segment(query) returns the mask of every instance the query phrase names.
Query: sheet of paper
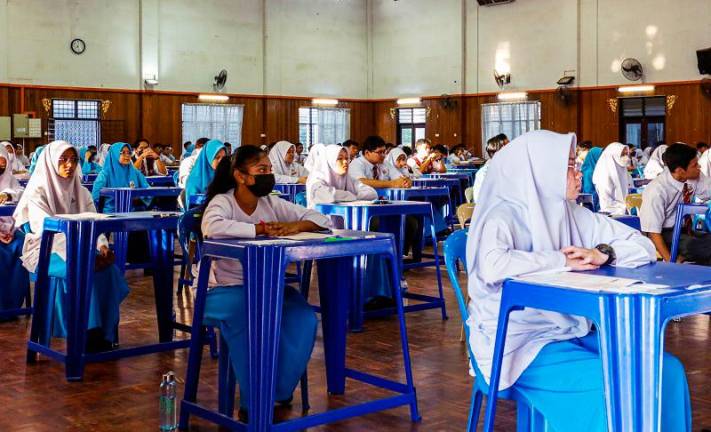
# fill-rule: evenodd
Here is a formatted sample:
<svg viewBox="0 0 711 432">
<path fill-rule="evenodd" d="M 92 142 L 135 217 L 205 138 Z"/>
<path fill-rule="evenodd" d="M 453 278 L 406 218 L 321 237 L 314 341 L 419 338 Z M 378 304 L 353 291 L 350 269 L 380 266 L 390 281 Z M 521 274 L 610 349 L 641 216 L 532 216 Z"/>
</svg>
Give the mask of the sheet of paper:
<svg viewBox="0 0 711 432">
<path fill-rule="evenodd" d="M 667 285 L 653 284 L 646 284 L 641 280 L 597 275 L 564 271 L 557 272 L 541 272 L 522 276 L 515 279 L 538 284 L 557 286 L 599 292 L 599 291 L 614 292 L 651 292 L 663 288 L 667 288 Z"/>
<path fill-rule="evenodd" d="M 56 217 L 73 220 L 92 219 L 107 219 L 115 217 L 115 216 L 111 214 L 107 214 L 91 212 L 82 212 L 84 213 L 68 214 L 58 214 L 54 216 Z"/>
<path fill-rule="evenodd" d="M 280 239 L 297 240 L 319 240 L 334 236 L 333 234 L 329 234 L 310 232 L 301 232 L 296 234 L 284 236 L 279 236 Z"/>
</svg>

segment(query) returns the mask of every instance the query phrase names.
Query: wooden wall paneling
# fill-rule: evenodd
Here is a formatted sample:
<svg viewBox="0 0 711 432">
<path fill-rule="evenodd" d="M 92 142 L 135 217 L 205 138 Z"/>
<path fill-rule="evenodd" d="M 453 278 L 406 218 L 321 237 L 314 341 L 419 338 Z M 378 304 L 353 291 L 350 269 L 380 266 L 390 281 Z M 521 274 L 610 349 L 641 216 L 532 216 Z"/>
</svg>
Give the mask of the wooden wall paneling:
<svg viewBox="0 0 711 432">
<path fill-rule="evenodd" d="M 673 85 L 657 86 L 655 93 L 667 96 L 676 95 L 676 100 L 671 110 L 667 109 L 666 118 L 666 142 L 673 142 L 681 141 L 694 146 L 698 141 L 711 142 L 711 97 L 704 96 L 700 85 Z"/>
<path fill-rule="evenodd" d="M 541 103 L 541 128 L 561 133 L 576 132 L 578 128 L 577 123 L 578 97 L 576 89 L 572 89 L 570 95 L 570 99 L 566 102 L 560 99 L 557 91 L 549 91 L 537 93 L 531 95 L 531 100 L 539 100 Z"/>
<path fill-rule="evenodd" d="M 608 100 L 617 98 L 619 94 L 615 88 L 606 89 L 580 90 L 578 96 L 578 118 L 577 137 L 578 141 L 591 140 L 593 145 L 603 147 L 610 143 L 619 140 L 619 111 L 612 112 L 609 105 Z"/>
<path fill-rule="evenodd" d="M 445 99 L 441 98 L 425 99 L 422 101 L 424 106 L 430 108 L 430 112 L 426 124 L 426 137 L 432 141 L 433 145 L 442 144 L 450 147 L 462 141 L 462 127 L 461 114 L 462 104 L 461 97 L 450 97 L 449 100 L 454 106 L 445 107 L 444 104 Z"/>
<path fill-rule="evenodd" d="M 10 106 L 10 99 L 9 101 L 10 95 L 10 89 L 6 87 L 0 87 L 0 116 L 7 116 L 11 115 Z"/>
<path fill-rule="evenodd" d="M 464 98 L 466 100 L 463 112 L 463 115 L 466 119 L 466 126 L 463 131 L 463 139 L 462 141 L 469 150 L 475 155 L 480 157 L 482 156 L 481 139 L 481 100 L 484 99 L 477 96 L 468 96 Z"/>
<path fill-rule="evenodd" d="M 299 142 L 299 122 L 298 111 L 300 107 L 311 106 L 311 101 L 307 99 L 275 98 L 269 98 L 264 100 L 265 112 L 263 131 L 266 135 L 262 142 L 267 144 L 282 140 L 286 140 L 290 142 Z"/>
<path fill-rule="evenodd" d="M 375 119 L 375 112 L 374 103 L 365 101 L 363 102 L 358 101 L 356 102 L 347 102 L 345 105 L 351 110 L 350 123 L 350 138 L 360 143 L 364 141 L 369 136 L 378 134 Z M 395 141 L 390 141 L 386 140 L 386 142 L 393 142 Z"/>
<path fill-rule="evenodd" d="M 382 137 L 387 142 L 397 143 L 397 121 L 391 115 L 390 110 L 398 107 L 395 100 L 389 100 L 387 101 L 377 101 L 371 102 L 372 105 L 374 125 L 374 133 Z"/>
</svg>

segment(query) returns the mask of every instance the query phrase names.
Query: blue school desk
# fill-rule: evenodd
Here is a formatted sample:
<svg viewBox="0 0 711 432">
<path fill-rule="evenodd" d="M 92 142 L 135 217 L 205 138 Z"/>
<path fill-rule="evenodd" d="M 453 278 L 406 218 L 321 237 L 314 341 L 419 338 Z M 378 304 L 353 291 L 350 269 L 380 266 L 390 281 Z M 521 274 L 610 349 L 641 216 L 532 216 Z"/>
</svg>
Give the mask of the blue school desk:
<svg viewBox="0 0 711 432">
<path fill-rule="evenodd" d="M 168 175 L 164 176 L 146 176 L 145 178 L 149 185 L 153 187 L 174 187 L 175 183 L 172 175 Z"/>
<path fill-rule="evenodd" d="M 374 204 L 368 201 L 355 201 L 324 204 L 316 204 L 315 209 L 325 215 L 340 216 L 343 220 L 344 228 L 364 232 L 368 232 L 372 218 L 379 218 L 379 231 L 393 234 L 396 240 L 398 261 L 398 283 L 393 287 L 400 287 L 400 276 L 403 265 L 402 260 L 402 252 L 404 248 L 404 239 L 405 217 L 410 216 L 430 217 L 430 223 L 431 236 L 436 237 L 431 204 L 427 202 L 411 201 L 394 201 L 388 204 Z M 422 302 L 405 307 L 405 312 L 411 312 L 437 308 L 441 309 L 442 319 L 447 319 L 445 300 L 443 294 L 438 252 L 435 246 L 433 255 L 439 293 L 439 297 L 435 297 L 407 292 L 401 294 L 407 298 Z M 363 310 L 364 299 L 363 297 L 366 266 L 366 258 L 364 255 L 360 261 L 360 268 L 357 281 L 359 289 L 353 290 L 353 305 L 350 324 L 351 329 L 357 331 L 362 329 L 364 315 Z M 395 309 L 385 309 L 380 311 L 368 312 L 365 316 L 380 316 L 393 313 Z"/>
<path fill-rule="evenodd" d="M 382 255 L 392 270 L 393 283 L 398 284 L 397 269 L 397 249 L 392 235 L 388 234 L 335 230 L 333 238 L 301 241 L 282 240 L 271 238 L 216 240 L 205 239 L 202 246 L 203 253 L 194 308 L 193 335 L 187 368 L 185 390 L 180 412 L 180 428 L 184 430 L 188 427 L 189 415 L 196 415 L 232 430 L 251 431 L 290 431 L 303 429 L 409 404 L 412 422 L 420 419 L 412 373 L 402 299 L 399 293 L 395 296 L 404 366 L 405 383 L 401 383 L 345 367 L 346 337 L 346 320 L 353 278 L 343 275 L 353 275 L 357 259 L 364 254 Z M 346 377 L 396 393 L 377 399 L 273 424 L 274 391 L 276 380 L 276 364 L 283 296 L 285 270 L 289 263 L 317 260 L 326 369 L 327 389 L 330 394 L 344 394 Z M 203 350 L 202 341 L 203 335 L 199 330 L 203 321 L 210 262 L 213 258 L 240 260 L 244 270 L 244 284 L 248 301 L 249 361 L 249 422 L 245 424 L 233 419 L 230 412 L 218 413 L 197 403 L 197 387 Z"/>
<path fill-rule="evenodd" d="M 132 210 L 132 203 L 134 199 L 141 198 L 170 197 L 175 198 L 177 207 L 177 199 L 182 191 L 182 188 L 172 187 L 152 187 L 148 188 L 102 188 L 100 192 L 100 196 L 114 198 L 115 213 L 130 213 Z M 116 264 L 122 273 L 127 269 L 143 268 L 146 267 L 144 263 L 133 263 L 129 265 L 126 264 L 128 232 L 116 232 L 114 240 L 114 249 L 116 256 Z"/>
<path fill-rule="evenodd" d="M 450 191 L 451 203 L 452 205 L 450 209 L 449 214 L 445 215 L 445 219 L 449 222 L 452 221 L 455 223 L 456 216 L 454 213 L 457 207 L 461 204 L 465 202 L 464 193 L 460 179 L 456 178 L 434 178 L 420 177 L 422 178 L 413 179 L 413 186 L 420 187 L 446 187 Z"/>
<path fill-rule="evenodd" d="M 82 182 L 85 183 L 94 183 L 98 175 L 99 174 L 93 173 L 91 174 L 84 174 L 83 177 Z"/>
<path fill-rule="evenodd" d="M 0 217 L 12 216 L 16 208 L 16 204 L 4 204 L 0 205 Z"/>
<path fill-rule="evenodd" d="M 462 168 L 458 166 L 456 167 L 448 168 L 448 172 L 451 173 L 464 173 L 469 175 L 470 177 L 470 185 L 474 186 L 473 185 L 475 180 L 476 173 L 478 170 L 478 168 Z"/>
<path fill-rule="evenodd" d="M 599 337 L 606 399 L 608 431 L 659 431 L 660 423 L 662 358 L 665 327 L 671 319 L 711 311 L 711 267 L 658 262 L 634 269 L 606 266 L 589 274 L 636 279 L 651 283 L 668 285 L 668 288 L 639 292 L 592 291 L 559 286 L 541 285 L 514 279 L 504 281 L 490 383 L 488 401 L 496 401 L 509 313 L 528 307 L 587 317 L 595 324 Z M 492 431 L 496 403 L 488 403 L 484 431 Z"/>
<path fill-rule="evenodd" d="M 679 242 L 683 223 L 686 216 L 697 215 L 705 215 L 709 208 L 709 204 L 689 204 L 679 203 L 677 209 L 670 253 L 670 262 L 676 262 L 678 255 Z"/>
<path fill-rule="evenodd" d="M 34 308 L 30 338 L 28 342 L 27 363 L 35 363 L 38 354 L 43 354 L 51 359 L 65 364 L 65 374 L 68 381 L 83 380 L 84 364 L 189 347 L 190 340 L 173 341 L 173 330 L 190 331 L 190 327 L 174 322 L 173 301 L 173 270 L 174 232 L 178 217 L 177 213 L 138 212 L 127 214 L 115 214 L 108 218 L 96 219 L 91 218 L 77 219 L 51 217 L 45 218 L 35 287 Z M 93 283 L 96 240 L 102 232 L 150 231 L 151 253 L 155 270 L 153 276 L 159 339 L 160 343 L 93 354 L 85 353 L 86 332 L 89 310 L 90 293 Z M 66 353 L 50 348 L 51 325 L 47 313 L 54 304 L 49 297 L 49 282 L 48 271 L 52 240 L 56 233 L 63 233 L 66 237 L 66 280 L 69 297 L 66 320 L 67 324 Z"/>
<path fill-rule="evenodd" d="M 473 186 L 472 177 L 467 173 L 461 173 L 448 171 L 445 173 L 437 173 L 427 174 L 422 177 L 426 178 L 449 179 L 455 178 L 460 180 L 460 186 L 462 191 L 467 188 Z"/>
<path fill-rule="evenodd" d="M 622 215 L 618 216 L 609 216 L 613 219 L 628 226 L 637 230 L 641 230 L 641 224 L 640 220 L 638 216 L 628 215 Z"/>
<path fill-rule="evenodd" d="M 288 196 L 288 200 L 295 203 L 295 197 L 298 193 L 306 191 L 306 186 L 303 184 L 296 184 L 298 183 L 290 184 L 282 183 L 278 183 L 274 186 L 274 190 L 278 191 Z"/>
</svg>

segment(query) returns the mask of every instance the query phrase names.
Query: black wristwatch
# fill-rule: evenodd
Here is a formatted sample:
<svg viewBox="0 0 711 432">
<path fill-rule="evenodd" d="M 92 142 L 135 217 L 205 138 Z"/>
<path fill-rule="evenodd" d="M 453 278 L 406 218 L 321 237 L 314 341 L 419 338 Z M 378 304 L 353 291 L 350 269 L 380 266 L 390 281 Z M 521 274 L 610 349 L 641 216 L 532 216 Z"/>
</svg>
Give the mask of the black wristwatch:
<svg viewBox="0 0 711 432">
<path fill-rule="evenodd" d="M 596 246 L 595 245 L 595 249 L 608 256 L 608 258 L 605 263 L 601 264 L 604 265 L 609 265 L 615 261 L 616 259 L 616 255 L 614 250 L 610 245 L 606 244 L 600 244 Z"/>
</svg>

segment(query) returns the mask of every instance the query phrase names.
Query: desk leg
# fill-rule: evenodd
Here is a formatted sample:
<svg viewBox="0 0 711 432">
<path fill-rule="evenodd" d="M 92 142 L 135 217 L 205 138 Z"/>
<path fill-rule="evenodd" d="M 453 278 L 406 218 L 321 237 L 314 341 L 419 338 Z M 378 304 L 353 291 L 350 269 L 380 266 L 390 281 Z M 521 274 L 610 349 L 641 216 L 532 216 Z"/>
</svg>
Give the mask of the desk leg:
<svg viewBox="0 0 711 432">
<path fill-rule="evenodd" d="M 94 273 L 96 236 L 91 221 L 83 221 L 75 223 L 68 224 L 69 229 L 66 235 L 66 279 L 68 294 L 68 307 L 66 312 L 67 330 L 65 374 L 68 381 L 82 380 L 85 362 L 84 355 L 85 351 L 87 327 Z"/>
<path fill-rule="evenodd" d="M 319 282 L 323 337 L 327 377 L 327 386 L 329 394 L 343 394 L 345 390 L 345 370 L 346 336 L 347 325 L 346 321 L 349 290 L 357 291 L 362 284 L 351 285 L 350 278 L 343 278 L 342 275 L 351 273 L 360 257 L 346 257 L 348 258 L 325 259 L 318 261 L 317 267 Z"/>
<path fill-rule="evenodd" d="M 248 404 L 249 420 L 247 431 L 253 432 L 270 430 L 273 422 L 273 410 L 281 316 L 283 308 L 284 277 L 286 265 L 284 249 L 279 247 L 256 247 L 247 249 L 242 267 L 249 270 L 245 271 L 245 285 L 247 296 L 247 304 L 249 343 L 248 353 L 249 357 L 249 399 Z"/>
<path fill-rule="evenodd" d="M 48 271 L 54 233 L 50 233 L 45 231 L 41 237 L 40 254 L 37 269 L 37 278 L 35 283 L 34 310 L 31 325 L 30 342 L 34 342 L 49 347 L 51 336 L 51 326 L 54 302 L 53 297 L 50 295 Z M 27 353 L 27 363 L 35 363 L 37 359 L 37 353 L 28 348 Z"/>
<path fill-rule="evenodd" d="M 173 261 L 174 235 L 172 231 L 164 230 L 153 230 L 149 232 L 151 246 L 151 250 L 154 266 L 153 276 L 154 286 L 154 292 L 160 342 L 169 342 L 173 340 L 173 336 L 174 330 L 173 325 L 175 316 L 173 305 Z"/>
</svg>

